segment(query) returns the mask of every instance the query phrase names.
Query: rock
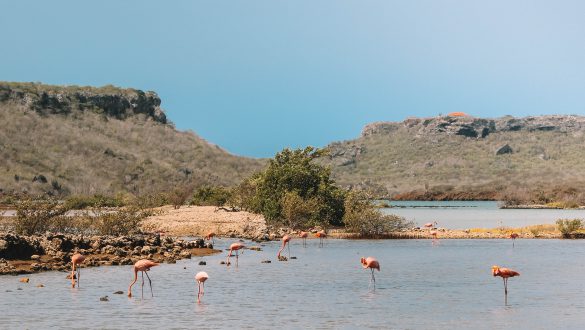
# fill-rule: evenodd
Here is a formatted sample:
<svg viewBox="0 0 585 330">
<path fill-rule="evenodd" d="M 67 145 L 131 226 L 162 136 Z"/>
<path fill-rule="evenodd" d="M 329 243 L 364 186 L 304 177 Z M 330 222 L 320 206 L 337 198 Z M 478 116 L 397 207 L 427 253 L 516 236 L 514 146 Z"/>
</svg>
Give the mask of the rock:
<svg viewBox="0 0 585 330">
<path fill-rule="evenodd" d="M 220 261 L 221 266 L 222 265 L 226 264 L 226 262 L 224 261 Z"/>
<path fill-rule="evenodd" d="M 100 301 L 107 301 L 105 302 L 109 301 L 109 297 L 106 295 L 107 296 L 100 297 Z"/>
<path fill-rule="evenodd" d="M 271 260 L 264 260 L 262 261 L 260 262 L 262 263 L 271 263 Z"/>
<path fill-rule="evenodd" d="M 112 294 L 119 294 L 120 295 L 125 293 L 122 291 L 117 291 Z"/>
<path fill-rule="evenodd" d="M 253 247 L 249 247 L 248 250 L 258 251 L 262 251 L 262 249 L 260 247 L 256 246 L 251 246 Z"/>
<path fill-rule="evenodd" d="M 509 154 L 513 153 L 513 149 L 507 144 L 504 145 L 500 147 L 496 150 L 496 155 L 500 155 Z"/>
<path fill-rule="evenodd" d="M 44 286 L 43 284 L 39 284 L 37 285 L 36 286 L 36 287 L 41 288 L 45 287 Z"/>
<path fill-rule="evenodd" d="M 187 250 L 186 251 L 182 251 L 180 254 L 180 256 L 181 258 L 185 258 L 190 259 L 191 257 L 191 252 Z"/>
<path fill-rule="evenodd" d="M 201 261 L 197 264 L 200 265 L 206 265 L 206 261 Z"/>
<path fill-rule="evenodd" d="M 24 283 L 29 283 L 30 279 L 28 278 L 21 278 L 20 277 L 19 282 Z"/>
<path fill-rule="evenodd" d="M 141 250 L 141 254 L 146 255 L 144 254 L 148 254 L 155 253 L 156 252 L 156 248 L 153 249 L 153 247 L 146 245 L 147 246 L 143 246 Z"/>
<path fill-rule="evenodd" d="M 208 242 L 205 247 L 209 249 L 213 249 L 213 244 L 210 242 Z"/>
<path fill-rule="evenodd" d="M 36 254 L 34 255 L 33 255 L 29 258 L 32 260 L 39 260 L 40 258 L 40 256 Z"/>
<path fill-rule="evenodd" d="M 293 256 L 289 259 L 293 260 L 291 259 L 297 259 L 297 257 L 296 256 Z"/>
<path fill-rule="evenodd" d="M 278 259 L 280 261 L 288 261 L 287 257 L 283 256 L 279 256 Z"/>
</svg>

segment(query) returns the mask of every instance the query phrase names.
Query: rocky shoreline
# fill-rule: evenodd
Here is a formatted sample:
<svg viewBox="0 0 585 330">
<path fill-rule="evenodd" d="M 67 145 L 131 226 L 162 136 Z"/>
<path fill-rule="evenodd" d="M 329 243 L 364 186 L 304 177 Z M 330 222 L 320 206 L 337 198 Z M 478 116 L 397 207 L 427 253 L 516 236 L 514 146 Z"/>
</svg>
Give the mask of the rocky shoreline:
<svg viewBox="0 0 585 330">
<path fill-rule="evenodd" d="M 214 250 L 211 243 L 207 243 L 201 238 L 190 241 L 156 234 L 145 234 L 126 236 L 94 236 L 63 234 L 47 234 L 35 236 L 24 236 L 9 232 L 0 234 L 0 275 L 12 274 L 13 275 L 34 273 L 44 271 L 69 271 L 71 266 L 71 256 L 75 253 L 81 253 L 87 257 L 82 267 L 93 267 L 105 265 L 131 265 L 141 259 L 148 259 L 161 263 L 174 263 L 178 260 L 199 256 L 210 255 L 221 251 Z"/>
</svg>

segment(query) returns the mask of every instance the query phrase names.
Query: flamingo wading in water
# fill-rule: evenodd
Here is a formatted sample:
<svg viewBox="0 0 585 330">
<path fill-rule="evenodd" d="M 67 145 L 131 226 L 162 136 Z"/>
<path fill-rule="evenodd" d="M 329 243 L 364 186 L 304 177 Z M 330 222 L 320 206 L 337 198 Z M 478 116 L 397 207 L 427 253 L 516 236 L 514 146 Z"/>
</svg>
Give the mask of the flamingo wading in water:
<svg viewBox="0 0 585 330">
<path fill-rule="evenodd" d="M 279 251 L 278 252 L 277 257 L 280 261 L 281 259 L 281 253 L 284 249 L 286 245 L 287 246 L 288 252 L 288 257 L 290 260 L 290 246 L 289 241 L 290 243 L 291 237 L 288 235 L 284 235 L 282 238 L 282 245 Z"/>
<path fill-rule="evenodd" d="M 79 288 L 80 278 L 80 264 L 84 262 L 85 258 L 86 257 L 78 253 L 73 255 L 71 259 L 72 265 L 71 278 L 72 288 L 75 288 L 76 281 Z M 76 272 L 76 265 L 77 267 L 77 275 Z"/>
<path fill-rule="evenodd" d="M 362 257 L 360 261 L 361 261 L 362 266 L 364 269 L 368 269 L 368 267 L 371 271 L 371 276 L 370 283 L 374 282 L 373 283 L 375 289 L 375 280 L 374 271 L 376 268 L 379 272 L 380 271 L 380 267 L 379 263 L 376 258 L 372 257 L 368 257 L 366 258 Z"/>
<path fill-rule="evenodd" d="M 128 291 L 128 297 L 133 297 L 131 292 L 132 286 L 136 283 L 138 275 L 139 270 L 141 272 L 142 282 L 142 297 L 143 299 L 144 283 L 144 274 L 146 273 L 151 291 L 151 295 L 153 298 L 152 282 L 147 272 L 153 267 L 158 266 L 159 264 L 149 260 L 145 259 L 141 259 L 135 263 L 133 267 L 134 275 L 134 279 L 129 286 Z"/>
<path fill-rule="evenodd" d="M 308 236 L 308 233 L 306 232 L 302 231 L 299 233 L 299 237 L 303 239 L 303 247 L 306 247 L 306 240 Z"/>
<path fill-rule="evenodd" d="M 209 241 L 210 240 L 211 240 L 213 245 L 215 245 L 214 240 L 215 239 L 213 239 L 216 234 L 213 232 L 209 232 L 205 238 L 205 239 Z"/>
<path fill-rule="evenodd" d="M 327 233 L 326 235 L 325 231 L 322 230 L 318 232 L 314 235 L 320 239 L 319 247 L 323 247 L 323 239 L 327 237 Z"/>
<path fill-rule="evenodd" d="M 438 233 L 436 229 L 432 229 L 430 230 L 430 234 L 433 238 L 432 243 L 434 245 L 438 243 L 438 236 L 437 238 Z"/>
<path fill-rule="evenodd" d="M 514 246 L 515 239 L 519 237 L 519 234 L 515 233 L 511 233 L 509 237 L 510 238 L 513 240 L 513 248 Z"/>
<path fill-rule="evenodd" d="M 235 251 L 236 261 L 236 267 L 238 264 L 238 252 L 241 248 L 242 250 L 245 248 L 244 244 L 240 243 L 241 242 L 237 242 L 230 245 L 229 254 L 228 254 L 226 263 L 228 267 L 230 265 L 230 261 L 229 261 L 233 251 Z"/>
<path fill-rule="evenodd" d="M 507 284 L 508 278 L 518 276 L 521 274 L 513 270 L 506 268 L 501 268 L 498 266 L 493 266 L 492 269 L 492 273 L 493 277 L 498 276 L 502 277 L 504 284 L 506 301 L 507 303 L 507 292 L 508 294 L 507 288 Z"/>
<path fill-rule="evenodd" d="M 198 289 L 197 300 L 198 304 L 200 302 L 200 298 L 204 295 L 204 284 L 205 282 L 209 277 L 207 273 L 202 271 L 203 272 L 198 272 L 195 277 L 196 280 L 198 284 Z"/>
</svg>

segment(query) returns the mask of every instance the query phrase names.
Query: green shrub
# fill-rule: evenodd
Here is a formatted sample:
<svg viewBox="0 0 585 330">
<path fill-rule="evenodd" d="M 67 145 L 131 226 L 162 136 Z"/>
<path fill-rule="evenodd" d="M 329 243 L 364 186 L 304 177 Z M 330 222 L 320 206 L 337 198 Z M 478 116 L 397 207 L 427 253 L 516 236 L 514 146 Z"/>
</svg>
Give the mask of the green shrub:
<svg viewBox="0 0 585 330">
<path fill-rule="evenodd" d="M 556 222 L 558 229 L 563 235 L 564 236 L 566 236 L 578 230 L 583 228 L 583 220 L 579 219 L 560 219 L 556 221 Z"/>
<path fill-rule="evenodd" d="M 207 206 L 218 206 L 216 207 L 224 206 L 231 197 L 231 192 L 229 188 L 221 187 L 204 186 L 197 189 L 193 195 L 190 205 Z"/>
<path fill-rule="evenodd" d="M 283 220 L 283 199 L 286 194 L 293 192 L 305 201 L 315 200 L 311 221 L 333 226 L 342 225 L 344 192 L 336 186 L 330 176 L 330 169 L 313 161 L 318 157 L 323 155 L 323 151 L 310 147 L 293 150 L 285 149 L 278 153 L 270 160 L 267 168 L 253 177 L 253 181 L 255 186 L 254 197 L 250 199 L 251 203 L 250 207 L 252 211 L 263 214 L 268 223 Z"/>
<path fill-rule="evenodd" d="M 97 194 L 99 195 L 88 196 L 80 195 L 70 197 L 66 199 L 65 203 L 67 207 L 71 209 L 80 210 L 88 208 L 111 207 L 119 207 L 124 205 L 124 201 L 119 198 L 119 196 L 113 197 L 106 196 Z"/>
</svg>

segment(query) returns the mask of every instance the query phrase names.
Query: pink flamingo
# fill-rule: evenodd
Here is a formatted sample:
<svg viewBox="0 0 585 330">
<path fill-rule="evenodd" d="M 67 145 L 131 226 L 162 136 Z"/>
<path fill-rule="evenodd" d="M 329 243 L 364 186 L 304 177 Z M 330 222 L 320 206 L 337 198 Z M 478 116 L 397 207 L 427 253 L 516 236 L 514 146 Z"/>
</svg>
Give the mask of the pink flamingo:
<svg viewBox="0 0 585 330">
<path fill-rule="evenodd" d="M 323 247 L 323 239 L 327 237 L 327 233 L 326 235 L 325 231 L 322 230 L 318 232 L 314 235 L 320 239 L 319 247 Z"/>
<path fill-rule="evenodd" d="M 437 230 L 433 229 L 430 230 L 430 234 L 433 238 L 432 243 L 434 246 L 437 242 L 438 244 L 438 240 L 437 236 L 438 234 Z"/>
<path fill-rule="evenodd" d="M 213 237 L 217 235 L 213 232 L 209 232 L 205 238 L 207 240 L 211 240 L 213 245 L 215 244 L 214 241 Z"/>
<path fill-rule="evenodd" d="M 493 265 L 492 270 L 493 277 L 498 276 L 502 277 L 504 283 L 505 291 L 506 303 L 507 301 L 507 284 L 508 278 L 518 276 L 521 274 L 513 270 L 506 268 L 501 268 L 498 266 L 494 266 Z"/>
<path fill-rule="evenodd" d="M 513 234 L 510 234 L 509 239 L 510 237 L 513 241 L 513 248 L 514 246 L 515 239 L 519 237 L 519 234 L 515 233 L 511 233 Z"/>
<path fill-rule="evenodd" d="M 431 223 L 430 222 L 425 224 L 424 223 L 424 227 L 431 229 L 437 225 L 438 223 L 435 221 Z"/>
<path fill-rule="evenodd" d="M 80 264 L 84 262 L 85 258 L 86 257 L 78 253 L 73 255 L 71 259 L 72 265 L 71 278 L 72 288 L 75 288 L 76 278 L 77 280 L 77 285 L 79 288 L 80 278 Z M 77 276 L 76 273 L 76 266 L 78 266 L 77 269 Z"/>
<path fill-rule="evenodd" d="M 145 259 L 141 259 L 134 264 L 133 268 L 134 274 L 134 278 L 133 282 L 129 285 L 128 292 L 128 297 L 132 297 L 131 288 L 136 283 L 137 279 L 137 274 L 140 270 L 142 279 L 142 297 L 143 299 L 144 283 L 144 274 L 146 273 L 148 279 L 152 297 L 153 297 L 152 284 L 151 280 L 147 272 L 153 267 L 158 266 L 159 264 L 149 260 Z"/>
<path fill-rule="evenodd" d="M 282 238 L 282 245 L 279 251 L 278 252 L 277 257 L 280 261 L 281 257 L 281 253 L 286 245 L 288 248 L 288 256 L 290 259 L 290 244 L 287 244 L 290 242 L 291 238 L 289 235 L 284 235 Z"/>
<path fill-rule="evenodd" d="M 360 261 L 361 261 L 362 266 L 364 269 L 368 269 L 368 267 L 371 271 L 371 278 L 370 283 L 374 282 L 374 288 L 375 286 L 375 282 L 374 269 L 376 269 L 380 272 L 380 267 L 379 263 L 376 258 L 372 257 L 368 257 L 366 258 L 362 257 Z"/>
<path fill-rule="evenodd" d="M 302 231 L 299 233 L 299 237 L 303 239 L 303 247 L 306 247 L 306 240 L 308 236 L 308 233 L 306 232 Z"/>
<path fill-rule="evenodd" d="M 237 242 L 230 245 L 229 253 L 227 257 L 227 261 L 226 263 L 228 267 L 230 265 L 230 261 L 229 261 L 233 251 L 235 251 L 236 261 L 236 267 L 238 264 L 238 252 L 241 248 L 242 249 L 242 253 L 243 255 L 243 250 L 245 247 L 242 243 L 238 242 Z"/>
<path fill-rule="evenodd" d="M 203 272 L 198 272 L 195 277 L 196 280 L 198 284 L 198 287 L 197 302 L 200 303 L 200 297 L 204 295 L 204 284 L 205 282 L 209 277 L 207 273 L 202 271 Z"/>
</svg>

